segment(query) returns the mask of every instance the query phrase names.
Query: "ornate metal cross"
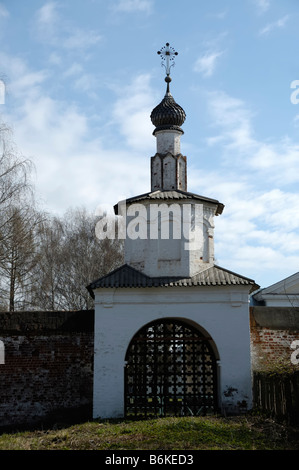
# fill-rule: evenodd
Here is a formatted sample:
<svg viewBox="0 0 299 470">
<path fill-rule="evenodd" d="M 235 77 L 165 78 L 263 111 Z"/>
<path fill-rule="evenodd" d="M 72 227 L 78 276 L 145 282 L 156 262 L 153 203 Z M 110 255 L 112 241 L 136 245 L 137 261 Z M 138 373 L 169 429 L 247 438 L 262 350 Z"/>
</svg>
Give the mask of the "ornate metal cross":
<svg viewBox="0 0 299 470">
<path fill-rule="evenodd" d="M 160 51 L 157 51 L 158 55 L 161 55 L 162 63 L 161 65 L 165 67 L 167 76 L 171 75 L 170 74 L 170 68 L 175 65 L 174 64 L 174 56 L 178 55 L 178 52 L 175 51 L 174 48 L 170 47 L 169 43 L 166 43 L 166 46 L 162 47 Z"/>
</svg>

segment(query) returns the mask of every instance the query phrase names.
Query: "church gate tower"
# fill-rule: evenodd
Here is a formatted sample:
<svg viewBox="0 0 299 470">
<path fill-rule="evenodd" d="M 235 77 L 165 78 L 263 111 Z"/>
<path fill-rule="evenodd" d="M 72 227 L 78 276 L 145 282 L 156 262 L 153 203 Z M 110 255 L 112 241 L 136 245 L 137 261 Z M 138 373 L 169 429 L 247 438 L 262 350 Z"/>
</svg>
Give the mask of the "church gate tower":
<svg viewBox="0 0 299 470">
<path fill-rule="evenodd" d="M 251 378 L 249 312 L 249 293 L 257 288 L 254 281 L 215 265 L 214 258 L 214 218 L 223 213 L 224 205 L 218 201 L 187 191 L 187 158 L 181 152 L 182 126 L 186 118 L 185 111 L 175 101 L 170 91 L 170 69 L 177 52 L 167 43 L 159 52 L 166 69 L 166 92 L 164 98 L 151 112 L 151 121 L 155 127 L 153 134 L 156 139 L 156 153 L 151 158 L 151 191 L 120 202 L 115 206 L 115 214 L 122 218 L 125 235 L 125 264 L 114 271 L 90 284 L 88 288 L 95 300 L 94 383 L 93 418 L 178 416 L 197 415 L 222 411 L 228 413 L 251 409 Z"/>
</svg>

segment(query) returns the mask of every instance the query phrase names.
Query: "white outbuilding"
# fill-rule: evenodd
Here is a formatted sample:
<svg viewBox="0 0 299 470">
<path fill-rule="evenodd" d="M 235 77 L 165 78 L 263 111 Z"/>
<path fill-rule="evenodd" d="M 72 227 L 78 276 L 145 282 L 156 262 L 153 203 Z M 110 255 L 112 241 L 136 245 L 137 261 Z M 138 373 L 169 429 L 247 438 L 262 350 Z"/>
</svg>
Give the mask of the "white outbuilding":
<svg viewBox="0 0 299 470">
<path fill-rule="evenodd" d="M 198 415 L 217 412 L 240 412 L 251 408 L 252 398 L 249 313 L 249 294 L 258 287 L 254 281 L 216 265 L 214 261 L 214 218 L 222 213 L 224 206 L 219 201 L 201 196 L 187 191 L 187 158 L 181 154 L 180 141 L 183 131 L 181 127 L 186 117 L 184 110 L 176 103 L 170 91 L 170 65 L 175 53 L 168 43 L 159 52 L 166 65 L 167 94 L 151 114 L 157 146 L 156 153 L 151 159 L 151 191 L 115 205 L 115 213 L 122 222 L 125 233 L 124 251 L 125 264 L 107 275 L 87 286 L 95 299 L 93 418 L 145 417 Z"/>
</svg>

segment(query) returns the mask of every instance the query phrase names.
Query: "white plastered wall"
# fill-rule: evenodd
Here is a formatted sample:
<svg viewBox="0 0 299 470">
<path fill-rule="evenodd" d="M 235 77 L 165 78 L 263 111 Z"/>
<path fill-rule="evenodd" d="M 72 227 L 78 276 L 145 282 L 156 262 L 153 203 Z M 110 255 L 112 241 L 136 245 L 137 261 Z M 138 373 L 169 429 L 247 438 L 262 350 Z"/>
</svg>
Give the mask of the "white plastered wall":
<svg viewBox="0 0 299 470">
<path fill-rule="evenodd" d="M 248 303 L 248 286 L 200 287 L 140 288 L 98 289 L 95 293 L 95 337 L 93 418 L 116 418 L 124 416 L 124 369 L 126 352 L 131 340 L 140 328 L 155 320 L 165 318 L 176 318 L 185 320 L 202 328 L 211 336 L 217 348 L 219 355 L 219 407 L 230 412 L 240 402 L 245 401 L 249 409 L 252 403 L 251 390 L 250 341 Z"/>
<path fill-rule="evenodd" d="M 127 210 L 127 232 L 128 236 L 125 241 L 125 263 L 151 277 L 168 276 L 192 276 L 214 264 L 214 217 L 216 208 L 214 204 L 191 203 L 193 208 L 197 207 L 200 215 L 203 214 L 203 220 L 198 220 L 198 228 L 201 228 L 201 236 L 192 249 L 187 249 L 189 235 L 192 240 L 192 233 L 189 234 L 190 218 L 186 216 L 185 221 L 183 207 L 191 207 L 190 202 L 174 202 L 170 204 L 163 201 L 155 200 L 153 201 L 143 201 L 143 204 L 132 204 Z M 161 233 L 156 237 L 155 230 L 158 226 L 158 215 L 153 217 L 153 207 L 165 214 L 165 225 L 169 228 L 172 222 L 174 227 L 179 227 L 179 235 L 177 239 L 171 238 L 167 235 L 165 239 L 161 239 Z M 142 231 L 142 236 L 138 231 L 133 239 L 135 225 L 139 227 L 145 227 Z M 179 208 L 173 212 L 178 215 L 173 216 L 171 211 L 175 208 Z M 163 210 L 163 206 L 168 209 Z"/>
</svg>

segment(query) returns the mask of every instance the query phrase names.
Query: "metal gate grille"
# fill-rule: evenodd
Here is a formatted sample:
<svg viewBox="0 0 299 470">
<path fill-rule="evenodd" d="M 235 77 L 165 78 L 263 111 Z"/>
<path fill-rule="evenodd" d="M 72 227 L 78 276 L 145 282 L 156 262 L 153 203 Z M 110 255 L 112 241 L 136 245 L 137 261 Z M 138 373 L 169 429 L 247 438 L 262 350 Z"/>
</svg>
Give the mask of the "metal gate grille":
<svg viewBox="0 0 299 470">
<path fill-rule="evenodd" d="M 217 386 L 216 359 L 208 338 L 204 337 L 198 330 L 183 322 L 171 320 L 162 320 L 143 327 L 135 336 L 130 344 L 126 355 L 125 378 L 125 413 L 126 417 L 142 418 L 147 417 L 198 415 L 216 411 L 217 407 Z"/>
</svg>

